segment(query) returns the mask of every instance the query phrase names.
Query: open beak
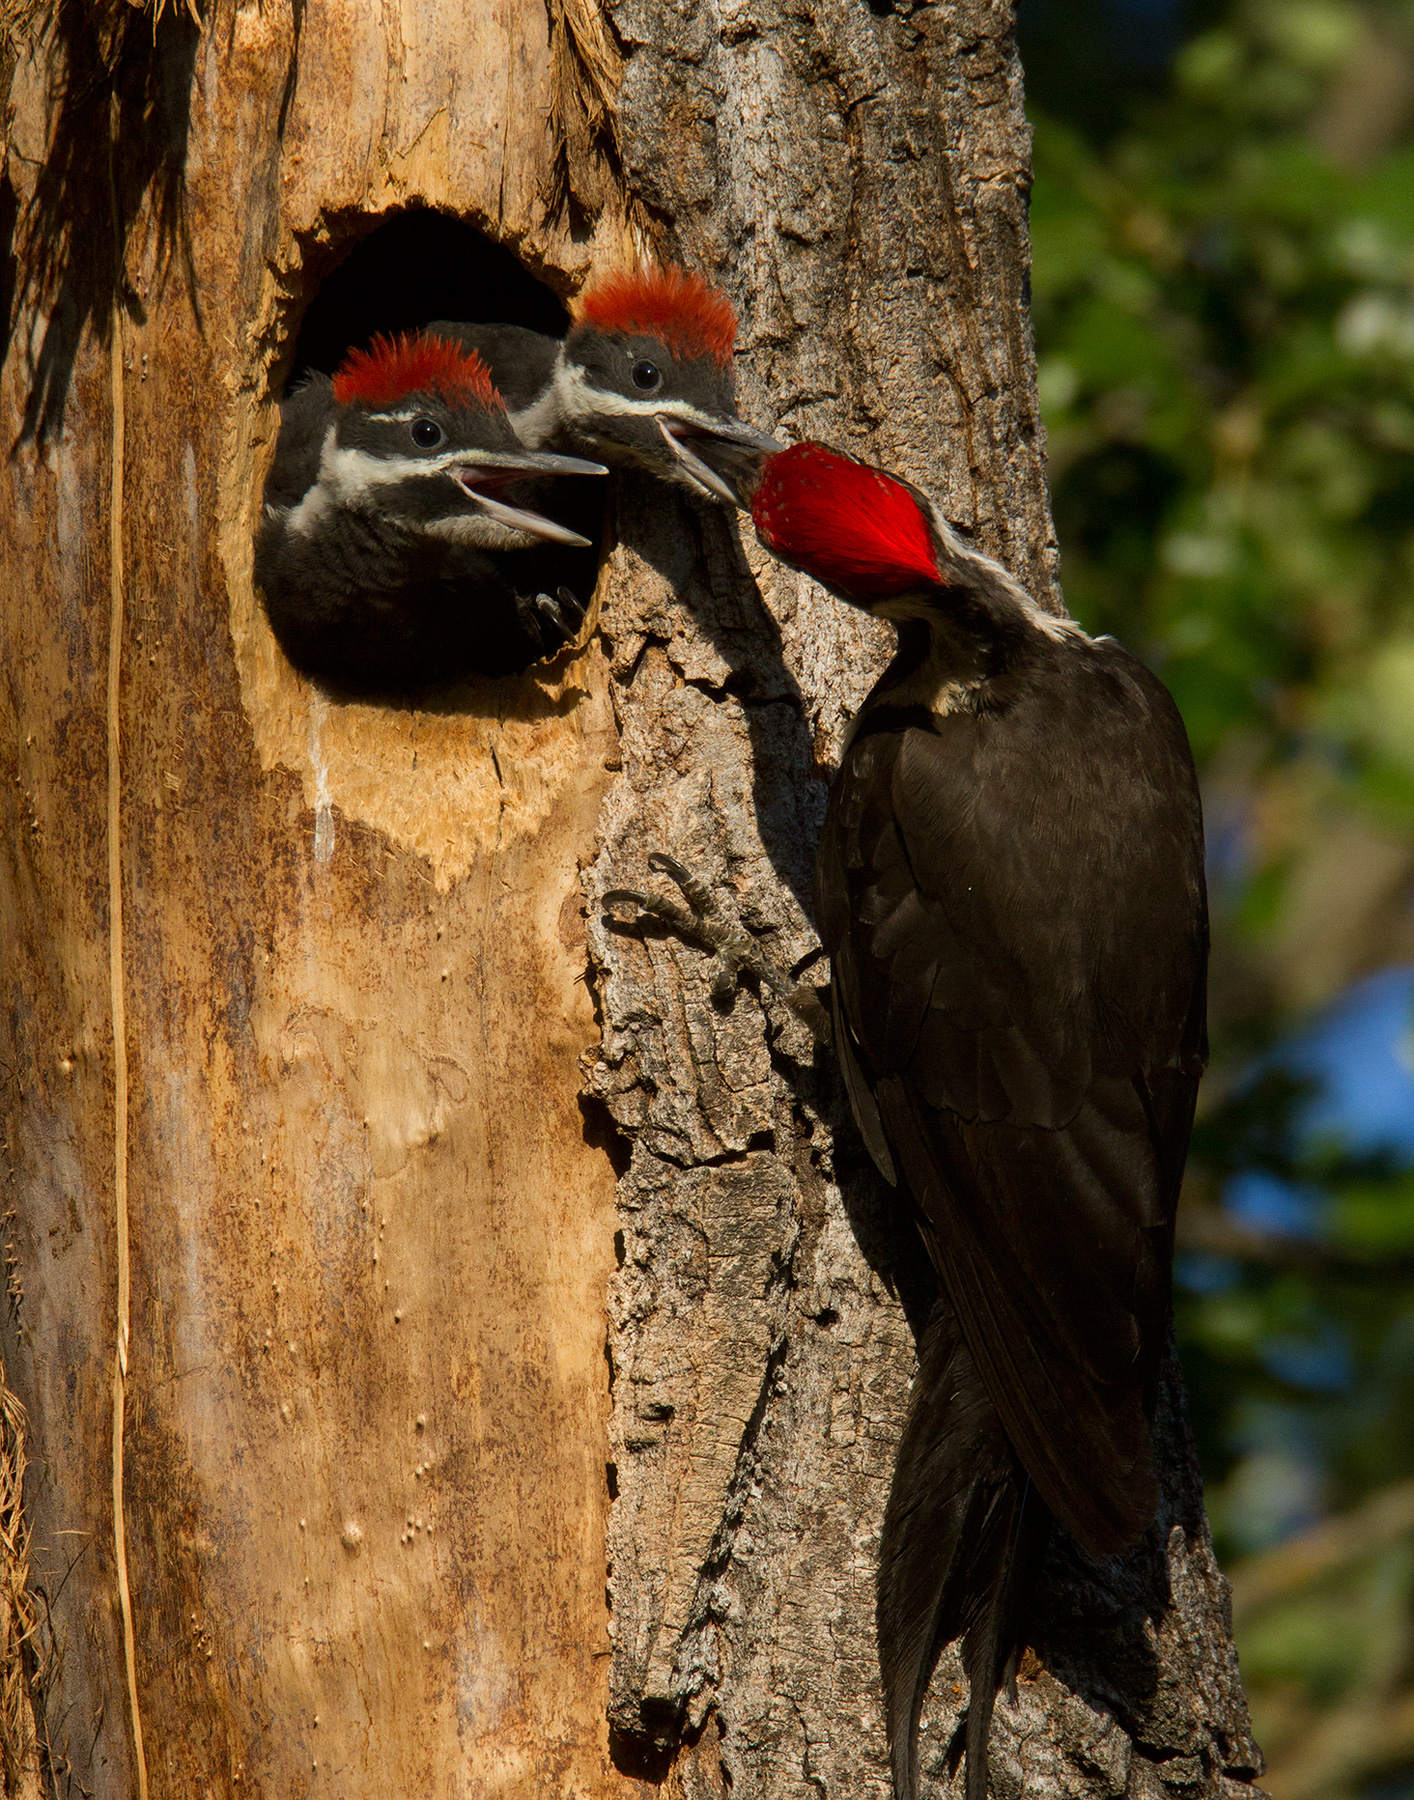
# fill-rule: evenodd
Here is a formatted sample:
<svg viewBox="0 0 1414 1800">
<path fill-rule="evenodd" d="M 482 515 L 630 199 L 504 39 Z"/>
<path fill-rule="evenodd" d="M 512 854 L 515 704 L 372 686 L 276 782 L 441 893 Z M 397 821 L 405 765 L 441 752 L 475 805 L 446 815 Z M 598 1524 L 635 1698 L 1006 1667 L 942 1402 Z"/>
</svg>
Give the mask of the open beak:
<svg viewBox="0 0 1414 1800">
<path fill-rule="evenodd" d="M 603 465 L 567 456 L 527 451 L 479 454 L 474 462 L 458 463 L 450 471 L 483 514 L 506 526 L 547 540 L 577 547 L 590 547 L 590 540 L 528 508 L 514 505 L 498 497 L 503 490 L 535 476 L 606 475 L 609 470 Z"/>
<path fill-rule="evenodd" d="M 663 412 L 654 415 L 669 449 L 686 476 L 709 495 L 737 508 L 750 504 L 746 496 L 757 477 L 763 459 L 785 447 L 775 439 L 737 419 L 724 419 L 710 423 L 688 422 Z"/>
</svg>

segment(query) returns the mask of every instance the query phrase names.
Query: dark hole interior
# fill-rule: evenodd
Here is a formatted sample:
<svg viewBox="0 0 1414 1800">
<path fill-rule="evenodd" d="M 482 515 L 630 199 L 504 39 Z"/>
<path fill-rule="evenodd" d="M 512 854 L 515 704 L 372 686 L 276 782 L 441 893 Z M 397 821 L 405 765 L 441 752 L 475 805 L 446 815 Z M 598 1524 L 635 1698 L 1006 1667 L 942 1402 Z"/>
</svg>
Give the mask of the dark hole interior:
<svg viewBox="0 0 1414 1800">
<path fill-rule="evenodd" d="M 560 300 L 510 253 L 469 226 L 442 213 L 421 209 L 397 215 L 362 239 L 322 285 L 304 315 L 296 345 L 291 385 L 313 370 L 332 374 L 348 349 L 365 347 L 373 336 L 415 329 L 437 318 L 472 323 L 511 322 L 561 338 L 571 322 Z"/>
</svg>

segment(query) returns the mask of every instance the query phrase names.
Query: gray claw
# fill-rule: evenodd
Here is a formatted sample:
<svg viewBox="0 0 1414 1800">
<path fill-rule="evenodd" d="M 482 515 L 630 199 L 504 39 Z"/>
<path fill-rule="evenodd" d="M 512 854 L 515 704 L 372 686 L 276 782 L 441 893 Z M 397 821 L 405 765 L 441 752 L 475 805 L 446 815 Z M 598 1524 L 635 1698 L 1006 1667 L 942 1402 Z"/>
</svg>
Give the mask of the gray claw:
<svg viewBox="0 0 1414 1800">
<path fill-rule="evenodd" d="M 573 634 L 573 630 L 558 597 L 542 595 L 537 597 L 537 605 L 541 608 L 542 614 L 548 617 L 562 637 L 568 640 Z"/>
<path fill-rule="evenodd" d="M 813 987 L 788 977 L 766 957 L 740 923 L 724 914 L 710 888 L 674 857 L 657 850 L 648 856 L 649 869 L 667 875 L 677 886 L 688 904 L 686 908 L 669 898 L 620 888 L 604 894 L 604 904 L 633 903 L 649 916 L 661 920 L 711 952 L 715 962 L 709 986 L 714 1003 L 725 1006 L 733 1000 L 743 968 L 751 972 L 792 1010 L 819 1042 L 829 1044 L 831 1036 L 830 1021 Z"/>
<path fill-rule="evenodd" d="M 541 592 L 524 604 L 524 613 L 545 657 L 555 655 L 576 637 L 583 625 L 586 609 L 568 587 L 560 586 L 554 595 Z"/>
</svg>

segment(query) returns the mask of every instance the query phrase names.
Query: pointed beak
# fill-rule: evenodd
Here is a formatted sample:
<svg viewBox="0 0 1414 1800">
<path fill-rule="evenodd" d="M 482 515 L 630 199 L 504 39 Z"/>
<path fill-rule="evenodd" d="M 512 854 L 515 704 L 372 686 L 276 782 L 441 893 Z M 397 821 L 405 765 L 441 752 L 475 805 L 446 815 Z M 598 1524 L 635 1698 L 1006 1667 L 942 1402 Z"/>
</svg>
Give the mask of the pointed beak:
<svg viewBox="0 0 1414 1800">
<path fill-rule="evenodd" d="M 606 465 L 574 457 L 524 450 L 502 451 L 477 451 L 464 454 L 469 467 L 504 473 L 508 476 L 518 472 L 521 476 L 608 475 Z"/>
<path fill-rule="evenodd" d="M 546 540 L 576 547 L 589 547 L 592 541 L 528 508 L 513 505 L 497 497 L 500 490 L 535 476 L 607 475 L 606 466 L 567 456 L 525 451 L 476 453 L 475 459 L 456 464 L 450 471 L 482 512 L 500 524 Z"/>
<path fill-rule="evenodd" d="M 763 459 L 785 447 L 775 439 L 738 419 L 725 419 L 711 423 L 688 422 L 660 412 L 654 416 L 672 454 L 686 476 L 709 495 L 735 508 L 749 505 L 748 490 L 753 485 Z M 705 459 L 709 456 L 722 465 L 720 469 Z"/>
</svg>

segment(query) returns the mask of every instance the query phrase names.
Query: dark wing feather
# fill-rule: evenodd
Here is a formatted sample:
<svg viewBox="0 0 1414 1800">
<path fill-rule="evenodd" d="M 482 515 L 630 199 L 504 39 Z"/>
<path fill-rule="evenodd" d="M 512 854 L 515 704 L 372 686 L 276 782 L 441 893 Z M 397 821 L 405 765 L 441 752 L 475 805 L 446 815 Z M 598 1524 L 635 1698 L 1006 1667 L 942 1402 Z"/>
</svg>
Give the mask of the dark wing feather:
<svg viewBox="0 0 1414 1800">
<path fill-rule="evenodd" d="M 887 1706 L 896 1796 L 916 1800 L 918 1789 L 917 1737 L 921 1709 L 941 1645 L 961 1637 L 970 1690 L 966 1726 L 966 1800 L 986 1800 L 989 1733 L 996 1691 L 1025 1635 L 1022 1616 L 1050 1522 L 1018 1462 L 946 1300 L 937 1301 L 919 1346 L 919 1363 L 881 1535 L 877 1608 L 878 1642 Z"/>
<path fill-rule="evenodd" d="M 886 1077 L 879 1087 L 882 1118 L 920 1212 L 926 1241 L 1009 1437 L 1043 1498 L 1074 1537 L 1095 1555 L 1107 1554 L 1134 1540 L 1152 1516 L 1158 1495 L 1148 1455 L 1146 1414 L 1166 1312 L 1162 1246 L 1129 1219 L 1129 1194 L 1108 1186 L 1086 1160 L 1099 1149 L 1122 1157 L 1136 1133 L 1108 1130 L 1088 1104 L 1065 1130 L 964 1124 L 915 1102 L 901 1077 Z M 1143 1114 L 1136 1104 L 1139 1140 L 1144 1142 Z"/>
<path fill-rule="evenodd" d="M 931 728 L 865 729 L 847 751 L 827 816 L 819 873 L 820 929 L 832 956 L 851 1099 L 880 1167 L 907 1180 L 930 1252 L 1009 1437 L 1047 1504 L 1080 1542 L 1098 1555 L 1131 1542 L 1152 1515 L 1156 1496 L 1146 1425 L 1167 1320 L 1172 1220 L 1203 1053 L 1202 1000 L 1206 947 L 1199 806 L 1186 736 L 1164 688 L 1116 644 L 1046 639 L 1018 679 L 997 685 L 995 710 L 938 717 Z"/>
<path fill-rule="evenodd" d="M 859 1062 L 858 1052 L 840 1004 L 840 988 L 836 982 L 832 987 L 832 1034 L 854 1116 L 872 1158 L 882 1174 L 892 1185 L 897 1183 L 897 1174 L 874 1096 Z"/>
</svg>

